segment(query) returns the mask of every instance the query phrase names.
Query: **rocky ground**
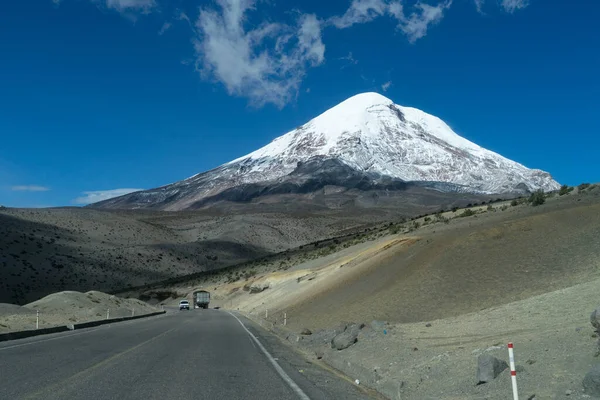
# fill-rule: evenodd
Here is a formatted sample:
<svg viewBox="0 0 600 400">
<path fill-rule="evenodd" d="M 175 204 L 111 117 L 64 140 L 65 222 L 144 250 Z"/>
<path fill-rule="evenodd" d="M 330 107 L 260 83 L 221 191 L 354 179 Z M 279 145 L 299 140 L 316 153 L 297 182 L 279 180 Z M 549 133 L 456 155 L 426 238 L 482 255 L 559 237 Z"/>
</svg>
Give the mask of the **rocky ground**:
<svg viewBox="0 0 600 400">
<path fill-rule="evenodd" d="M 169 287 L 183 297 L 199 286 L 212 291 L 214 305 L 242 311 L 315 359 L 319 357 L 333 367 L 395 399 L 505 399 L 511 396 L 510 376 L 506 369 L 490 382 L 478 385 L 476 374 L 479 354 L 488 354 L 508 362 L 507 342 L 515 342 L 521 397 L 531 399 L 585 398 L 581 380 L 596 362 L 597 336 L 590 324 L 590 314 L 600 303 L 600 187 L 596 186 L 547 199 L 545 204 L 535 207 L 523 204 L 513 206 L 509 202 L 473 208 L 467 213 L 463 210 L 426 217 L 367 232 L 362 240 L 354 239 L 350 247 L 341 242 L 331 253 L 314 258 L 308 253 L 288 259 L 283 267 L 266 263 L 254 265 L 252 274 L 229 272 L 216 276 Z M 332 341 L 351 340 L 340 350 L 332 348 Z M 312 335 L 301 335 L 306 328 Z"/>
<path fill-rule="evenodd" d="M 354 328 L 356 336 L 351 333 L 345 338 L 341 332 L 348 325 L 347 332 L 353 331 L 353 324 L 344 323 L 336 327 L 317 329 L 310 335 L 301 335 L 302 330 L 288 329 L 256 314 L 253 318 L 286 339 L 291 345 L 302 350 L 312 359 L 319 358 L 352 378 L 381 392 L 391 399 L 511 399 L 511 383 L 509 369 L 504 369 L 493 381 L 479 385 L 477 379 L 478 355 L 489 354 L 508 363 L 507 342 L 514 342 L 518 384 L 521 399 L 585 399 L 582 383 L 585 374 L 600 361 L 596 356 L 598 339 L 590 322 L 590 314 L 600 303 L 597 293 L 600 289 L 600 279 L 595 281 L 478 312 L 427 322 L 401 324 L 365 319 L 363 329 Z M 332 340 L 342 349 L 332 348 Z"/>
<path fill-rule="evenodd" d="M 22 306 L 4 303 L 0 304 L 0 333 L 15 331 L 35 329 L 37 312 L 39 311 L 39 328 L 45 328 L 104 319 L 108 316 L 110 318 L 124 317 L 147 314 L 159 311 L 159 309 L 137 299 L 126 299 L 96 291 L 90 291 L 86 293 L 71 291 L 65 291 L 52 294 L 36 301 Z"/>
</svg>

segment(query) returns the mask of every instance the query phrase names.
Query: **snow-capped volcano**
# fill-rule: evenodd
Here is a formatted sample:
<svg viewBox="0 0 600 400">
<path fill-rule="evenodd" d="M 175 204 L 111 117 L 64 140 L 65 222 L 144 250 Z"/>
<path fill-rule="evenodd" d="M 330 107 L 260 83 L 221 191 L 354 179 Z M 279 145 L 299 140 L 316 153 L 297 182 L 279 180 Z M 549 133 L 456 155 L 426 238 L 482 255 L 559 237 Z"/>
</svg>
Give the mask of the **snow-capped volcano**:
<svg viewBox="0 0 600 400">
<path fill-rule="evenodd" d="M 238 200 L 242 191 L 242 200 L 248 200 L 248 185 L 252 185 L 252 197 L 275 193 L 290 193 L 314 179 L 314 174 L 320 174 L 318 180 L 323 186 L 340 184 L 351 175 L 364 183 L 369 180 L 372 189 L 386 182 L 430 182 L 437 185 L 444 183 L 456 190 L 481 193 L 521 193 L 538 189 L 554 190 L 560 187 L 547 172 L 528 168 L 481 147 L 459 136 L 443 120 L 417 109 L 396 105 L 389 99 L 377 93 L 364 93 L 353 96 L 296 129 L 274 140 L 264 147 L 212 170 L 157 189 L 135 193 L 97 204 L 112 207 L 156 207 L 173 210 L 186 209 L 206 199 L 221 195 L 219 199 Z M 327 174 L 327 179 L 323 180 L 324 163 L 327 159 L 341 176 L 334 177 L 331 169 Z M 319 185 L 312 182 L 308 187 L 316 189 Z M 306 163 L 312 166 L 306 170 Z"/>
</svg>

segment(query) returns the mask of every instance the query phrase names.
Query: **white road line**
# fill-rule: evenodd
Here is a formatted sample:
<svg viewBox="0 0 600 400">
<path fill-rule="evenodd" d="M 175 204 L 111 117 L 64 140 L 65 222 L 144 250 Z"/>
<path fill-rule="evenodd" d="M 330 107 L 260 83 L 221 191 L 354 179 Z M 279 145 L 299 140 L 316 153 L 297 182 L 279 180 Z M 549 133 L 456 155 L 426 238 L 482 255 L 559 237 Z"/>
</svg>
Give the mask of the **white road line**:
<svg viewBox="0 0 600 400">
<path fill-rule="evenodd" d="M 111 327 L 115 323 L 111 323 L 105 324 L 92 329 L 90 328 L 81 328 L 81 331 L 75 333 L 69 334 L 65 334 L 50 338 L 46 339 L 30 341 L 30 342 L 18 344 L 10 346 L 2 347 L 0 344 L 0 351 L 9 349 L 14 348 L 22 347 L 39 343 L 66 338 L 79 335 L 96 331 L 102 329 Z M 120 326 L 124 326 L 133 323 L 143 321 L 148 321 L 148 319 L 137 319 L 139 320 L 124 321 L 120 322 Z M 162 314 L 163 317 L 168 314 Z M 21 340 L 19 339 L 12 339 L 15 340 Z"/>
<path fill-rule="evenodd" d="M 41 340 L 37 340 L 25 343 L 10 346 L 4 347 L 0 347 L 0 351 L 15 348 L 31 345 L 39 343 L 66 338 L 91 332 L 101 329 L 99 326 L 98 328 L 85 330 L 85 331 L 75 333 L 67 335 L 62 335 L 55 337 Z"/>
<path fill-rule="evenodd" d="M 281 367 L 256 337 L 256 336 L 251 333 L 237 316 L 228 311 L 226 312 L 234 317 L 240 324 L 243 328 L 254 341 L 272 364 L 280 376 L 297 395 L 303 400 L 311 400 L 304 392 L 289 376 Z"/>
</svg>

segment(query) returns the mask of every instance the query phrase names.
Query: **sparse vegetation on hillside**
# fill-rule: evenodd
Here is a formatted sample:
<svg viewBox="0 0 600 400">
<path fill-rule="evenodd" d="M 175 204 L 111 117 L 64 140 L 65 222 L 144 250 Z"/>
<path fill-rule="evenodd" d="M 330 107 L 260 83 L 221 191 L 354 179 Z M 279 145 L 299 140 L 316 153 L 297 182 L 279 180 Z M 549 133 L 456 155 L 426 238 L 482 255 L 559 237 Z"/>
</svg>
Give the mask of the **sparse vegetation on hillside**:
<svg viewBox="0 0 600 400">
<path fill-rule="evenodd" d="M 532 193 L 528 199 L 528 203 L 529 203 L 533 206 L 537 206 L 541 205 L 545 203 L 546 196 L 544 191 L 540 189 Z"/>
<path fill-rule="evenodd" d="M 471 209 L 469 208 L 465 210 L 460 214 L 459 213 L 458 217 L 469 217 L 475 215 L 475 212 Z"/>
<path fill-rule="evenodd" d="M 573 190 L 573 188 L 572 188 L 567 185 L 562 185 L 558 193 L 559 193 L 559 196 L 562 196 L 567 194 Z"/>
</svg>

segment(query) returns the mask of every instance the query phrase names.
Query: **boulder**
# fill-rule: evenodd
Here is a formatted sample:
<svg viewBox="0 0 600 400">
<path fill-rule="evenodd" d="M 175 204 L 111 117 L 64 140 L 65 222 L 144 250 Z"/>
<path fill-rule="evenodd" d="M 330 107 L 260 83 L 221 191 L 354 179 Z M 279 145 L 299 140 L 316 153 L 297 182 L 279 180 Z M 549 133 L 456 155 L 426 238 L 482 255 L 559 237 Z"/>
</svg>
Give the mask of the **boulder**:
<svg viewBox="0 0 600 400">
<path fill-rule="evenodd" d="M 312 331 L 310 329 L 306 328 L 305 328 L 299 333 L 302 335 L 306 335 L 304 336 L 311 335 L 312 335 Z"/>
<path fill-rule="evenodd" d="M 592 325 L 596 331 L 600 331 L 600 307 L 598 307 L 592 312 L 590 317 L 590 321 Z"/>
<path fill-rule="evenodd" d="M 352 324 L 347 326 L 345 330 L 334 337 L 331 342 L 331 346 L 333 349 L 342 350 L 347 348 L 357 342 L 358 335 L 360 331 L 364 326 L 364 324 Z"/>
<path fill-rule="evenodd" d="M 494 379 L 503 371 L 508 368 L 508 364 L 504 361 L 497 358 L 489 354 L 483 354 L 478 357 L 477 380 L 478 384 L 481 384 L 490 382 Z"/>
<path fill-rule="evenodd" d="M 249 288 L 249 292 L 252 294 L 260 293 L 265 290 L 269 288 L 270 286 L 268 282 L 263 281 L 261 282 L 255 282 L 251 284 Z"/>
<path fill-rule="evenodd" d="M 387 328 L 388 322 L 386 321 L 373 320 L 370 324 L 371 328 L 376 331 L 382 331 Z"/>
<path fill-rule="evenodd" d="M 600 398 L 600 364 L 595 364 L 592 368 L 586 375 L 583 380 L 583 387 L 587 395 L 589 395 L 595 398 Z"/>
</svg>

